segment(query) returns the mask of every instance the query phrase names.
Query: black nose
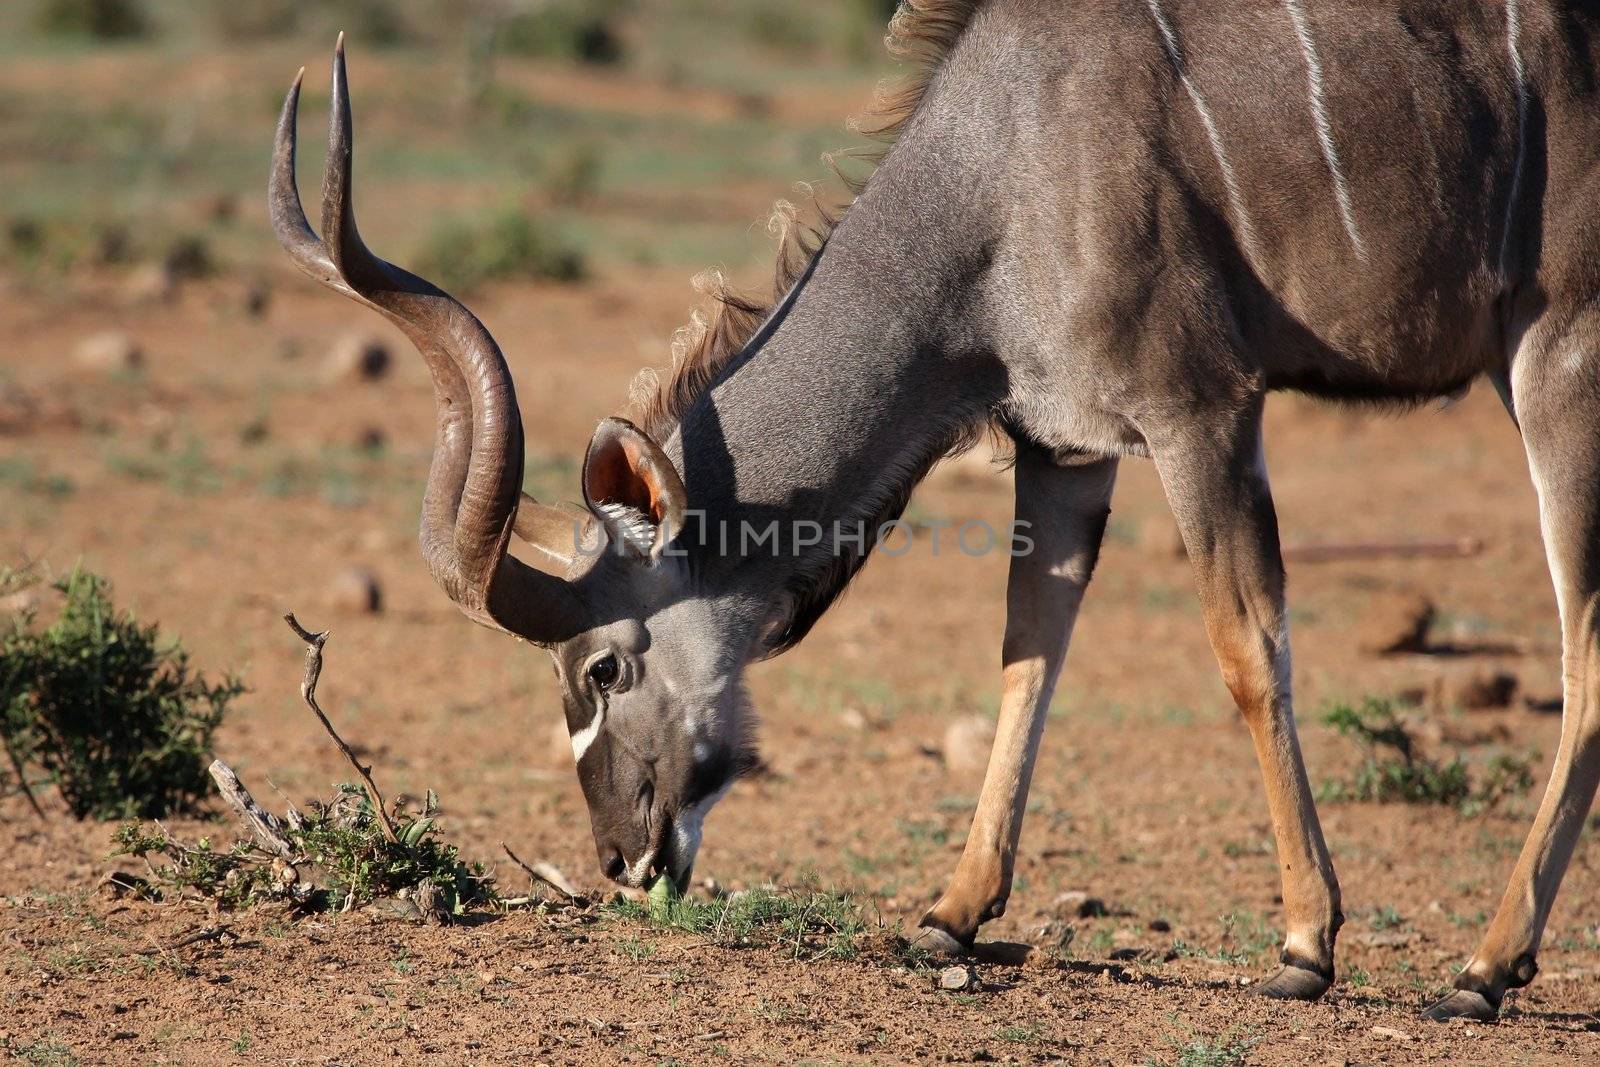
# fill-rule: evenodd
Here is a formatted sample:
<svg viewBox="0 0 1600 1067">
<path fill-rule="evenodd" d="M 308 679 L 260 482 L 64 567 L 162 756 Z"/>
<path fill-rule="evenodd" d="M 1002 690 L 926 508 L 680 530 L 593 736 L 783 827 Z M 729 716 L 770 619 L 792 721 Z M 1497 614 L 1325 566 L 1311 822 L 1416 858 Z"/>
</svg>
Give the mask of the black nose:
<svg viewBox="0 0 1600 1067">
<path fill-rule="evenodd" d="M 619 849 L 614 846 L 601 846 L 599 853 L 600 864 L 604 874 L 611 880 L 616 881 L 620 880 L 626 869 L 626 863 Z"/>
</svg>

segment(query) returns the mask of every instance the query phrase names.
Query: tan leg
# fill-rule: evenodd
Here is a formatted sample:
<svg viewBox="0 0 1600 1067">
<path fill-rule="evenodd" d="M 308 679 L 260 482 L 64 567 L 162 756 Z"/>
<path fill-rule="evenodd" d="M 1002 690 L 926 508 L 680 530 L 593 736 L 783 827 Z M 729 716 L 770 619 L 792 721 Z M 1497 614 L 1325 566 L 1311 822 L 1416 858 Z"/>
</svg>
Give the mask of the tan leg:
<svg viewBox="0 0 1600 1067">
<path fill-rule="evenodd" d="M 1600 781 L 1600 558 L 1600 439 L 1592 423 L 1595 371 L 1592 359 L 1569 359 L 1564 344 L 1528 356 L 1540 362 L 1513 375 L 1515 402 L 1540 503 L 1542 530 L 1562 620 L 1564 705 L 1561 737 L 1547 788 L 1500 905 L 1472 959 L 1454 981 L 1456 992 L 1428 1008 L 1424 1016 L 1438 1020 L 1460 1017 L 1488 1020 L 1496 1018 L 1506 990 L 1527 985 L 1537 972 L 1536 955 L 1555 898 Z M 1600 336 L 1600 319 L 1595 319 L 1593 335 Z"/>
<path fill-rule="evenodd" d="M 1062 467 L 1040 452 L 1020 447 L 1016 470 L 1016 515 L 1033 549 L 1013 556 L 1008 583 L 1006 631 L 1003 648 L 1003 690 L 996 737 L 971 830 L 954 876 L 946 892 L 921 920 L 920 944 L 949 952 L 971 944 L 980 924 L 1005 912 L 1027 795 L 1048 708 L 1085 587 L 1093 570 L 1107 518 L 1117 464 L 1115 458 Z"/>
<path fill-rule="evenodd" d="M 1251 734 L 1264 782 L 1276 841 L 1287 924 L 1281 969 L 1254 988 L 1261 995 L 1287 999 L 1316 999 L 1333 983 L 1334 941 L 1342 919 L 1339 888 L 1317 816 L 1297 736 L 1291 701 L 1290 660 L 1284 600 L 1284 579 L 1274 510 L 1260 449 L 1259 407 L 1245 413 L 1234 425 L 1207 425 L 1153 446 L 1155 459 L 1193 566 L 1207 629 L 1224 678 Z"/>
</svg>

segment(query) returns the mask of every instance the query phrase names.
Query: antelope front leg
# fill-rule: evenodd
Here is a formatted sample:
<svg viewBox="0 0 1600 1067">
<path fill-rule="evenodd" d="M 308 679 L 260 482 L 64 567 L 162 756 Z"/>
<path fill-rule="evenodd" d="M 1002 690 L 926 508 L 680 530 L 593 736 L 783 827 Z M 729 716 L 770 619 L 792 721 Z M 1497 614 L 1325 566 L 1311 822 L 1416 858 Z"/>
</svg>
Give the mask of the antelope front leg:
<svg viewBox="0 0 1600 1067">
<path fill-rule="evenodd" d="M 1233 420 L 1199 426 L 1152 444 L 1154 457 L 1193 566 L 1208 633 L 1224 679 L 1250 731 L 1265 784 L 1280 866 L 1287 927 L 1280 970 L 1254 988 L 1261 995 L 1281 999 L 1317 999 L 1333 984 L 1334 941 L 1342 919 L 1339 888 L 1317 817 L 1292 715 L 1289 648 L 1284 602 L 1284 579 L 1274 511 L 1260 443 L 1259 404 Z"/>
<path fill-rule="evenodd" d="M 920 921 L 919 945 L 950 954 L 971 945 L 980 923 L 1003 914 L 1011 885 L 1015 855 L 1032 773 L 1047 711 L 1082 597 L 1096 560 L 1109 511 L 1117 460 L 1106 458 L 1063 467 L 1041 452 L 1020 445 L 1015 472 L 1016 515 L 1021 533 L 1032 543 L 1020 542 L 1014 549 L 1008 582 L 1006 631 L 1003 648 L 1003 692 L 995 740 L 971 830 L 950 887 Z"/>
</svg>

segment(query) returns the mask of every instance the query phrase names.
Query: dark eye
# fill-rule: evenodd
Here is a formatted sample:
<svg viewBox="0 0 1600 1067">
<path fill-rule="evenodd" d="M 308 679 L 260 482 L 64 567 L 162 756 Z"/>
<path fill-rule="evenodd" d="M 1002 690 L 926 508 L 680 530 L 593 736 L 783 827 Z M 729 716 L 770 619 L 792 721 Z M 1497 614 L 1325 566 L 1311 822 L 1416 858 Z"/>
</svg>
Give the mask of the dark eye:
<svg viewBox="0 0 1600 1067">
<path fill-rule="evenodd" d="M 587 670 L 588 678 L 603 692 L 609 691 L 619 678 L 619 665 L 615 655 L 608 654 L 590 664 Z"/>
</svg>

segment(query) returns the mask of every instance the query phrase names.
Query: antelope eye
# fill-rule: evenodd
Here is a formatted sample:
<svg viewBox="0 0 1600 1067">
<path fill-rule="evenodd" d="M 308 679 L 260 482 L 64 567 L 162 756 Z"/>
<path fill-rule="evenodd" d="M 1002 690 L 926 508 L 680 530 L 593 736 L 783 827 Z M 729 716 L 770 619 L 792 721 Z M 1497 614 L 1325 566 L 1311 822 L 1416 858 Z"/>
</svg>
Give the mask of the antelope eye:
<svg viewBox="0 0 1600 1067">
<path fill-rule="evenodd" d="M 620 674 L 618 662 L 614 654 L 607 654 L 593 662 L 587 669 L 587 675 L 597 688 L 603 692 L 608 692 L 616 683 Z"/>
</svg>

